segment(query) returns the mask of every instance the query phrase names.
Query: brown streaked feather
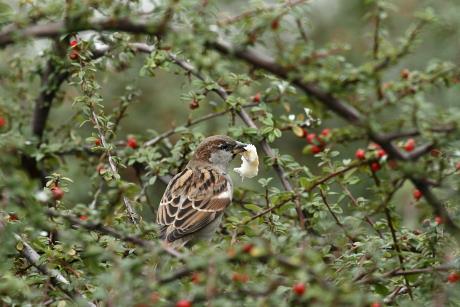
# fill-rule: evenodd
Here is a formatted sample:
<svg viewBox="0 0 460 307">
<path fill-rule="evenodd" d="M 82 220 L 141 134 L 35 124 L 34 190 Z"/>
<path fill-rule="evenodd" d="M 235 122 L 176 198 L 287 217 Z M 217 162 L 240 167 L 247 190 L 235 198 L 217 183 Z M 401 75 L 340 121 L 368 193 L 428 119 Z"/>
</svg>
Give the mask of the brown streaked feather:
<svg viewBox="0 0 460 307">
<path fill-rule="evenodd" d="M 196 224 L 192 225 L 192 227 L 188 228 L 183 227 L 179 228 L 177 227 L 171 228 L 171 226 L 167 227 L 172 229 L 168 232 L 165 236 L 164 240 L 165 238 L 168 242 L 172 242 L 182 238 L 195 232 L 203 228 L 210 223 L 215 219 L 215 216 L 209 215 L 209 214 L 205 216 L 200 217 L 203 218 L 199 220 L 198 219 Z"/>
<path fill-rule="evenodd" d="M 160 203 L 157 215 L 157 223 L 161 225 L 161 232 L 160 237 L 170 242 L 177 240 L 200 230 L 213 221 L 231 203 L 231 185 L 225 175 L 211 167 L 204 167 L 200 168 L 187 168 L 175 176 L 168 185 Z"/>
</svg>

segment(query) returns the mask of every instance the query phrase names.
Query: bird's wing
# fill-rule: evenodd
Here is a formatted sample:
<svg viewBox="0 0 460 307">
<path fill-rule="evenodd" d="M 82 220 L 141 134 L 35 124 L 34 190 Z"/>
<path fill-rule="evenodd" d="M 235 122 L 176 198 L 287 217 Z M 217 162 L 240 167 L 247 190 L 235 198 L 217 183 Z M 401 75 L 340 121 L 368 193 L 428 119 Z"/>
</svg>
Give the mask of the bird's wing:
<svg viewBox="0 0 460 307">
<path fill-rule="evenodd" d="M 225 175 L 212 168 L 205 168 L 193 169 L 187 168 L 175 176 L 168 185 L 160 203 L 157 215 L 157 222 L 161 226 L 161 238 L 171 242 L 198 231 L 206 226 L 221 214 L 226 207 L 230 204 L 232 195 L 232 189 L 231 184 Z"/>
</svg>

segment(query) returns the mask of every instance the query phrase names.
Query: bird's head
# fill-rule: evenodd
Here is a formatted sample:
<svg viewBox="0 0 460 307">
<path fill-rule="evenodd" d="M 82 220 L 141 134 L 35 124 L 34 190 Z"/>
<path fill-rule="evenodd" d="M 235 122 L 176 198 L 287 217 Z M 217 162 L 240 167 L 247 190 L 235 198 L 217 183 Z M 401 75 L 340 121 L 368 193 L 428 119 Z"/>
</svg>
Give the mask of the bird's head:
<svg viewBox="0 0 460 307">
<path fill-rule="evenodd" d="M 227 136 L 221 135 L 217 135 L 206 138 L 200 143 L 195 151 L 192 161 L 197 162 L 211 163 L 212 164 L 226 169 L 231 161 L 236 155 L 245 151 L 245 148 L 248 144 L 243 143 L 236 141 L 231 138 Z"/>
</svg>

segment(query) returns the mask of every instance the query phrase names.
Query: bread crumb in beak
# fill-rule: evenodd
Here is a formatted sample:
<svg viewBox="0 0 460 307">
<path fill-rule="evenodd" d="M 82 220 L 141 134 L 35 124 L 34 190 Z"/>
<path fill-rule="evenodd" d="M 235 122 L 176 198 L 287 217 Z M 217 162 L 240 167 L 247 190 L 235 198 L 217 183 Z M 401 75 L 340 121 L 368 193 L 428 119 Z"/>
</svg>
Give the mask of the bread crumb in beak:
<svg viewBox="0 0 460 307">
<path fill-rule="evenodd" d="M 242 161 L 242 165 L 238 168 L 234 168 L 234 171 L 238 173 L 242 178 L 242 181 L 245 177 L 247 178 L 251 178 L 255 177 L 258 173 L 258 168 L 259 162 L 257 153 L 255 145 L 249 144 L 244 148 L 246 152 L 243 152 L 241 157 Z"/>
</svg>

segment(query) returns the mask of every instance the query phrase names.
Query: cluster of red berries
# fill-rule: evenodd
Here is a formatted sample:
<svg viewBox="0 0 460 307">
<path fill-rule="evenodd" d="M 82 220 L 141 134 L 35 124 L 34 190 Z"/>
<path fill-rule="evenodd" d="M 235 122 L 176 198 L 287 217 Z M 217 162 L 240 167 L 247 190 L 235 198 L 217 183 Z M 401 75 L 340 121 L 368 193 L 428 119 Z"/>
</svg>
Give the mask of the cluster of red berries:
<svg viewBox="0 0 460 307">
<path fill-rule="evenodd" d="M 315 154 L 319 153 L 323 151 L 326 145 L 328 140 L 330 139 L 331 131 L 329 128 L 324 128 L 318 135 L 315 133 L 310 133 L 305 129 L 303 129 L 303 133 L 302 138 L 303 136 L 306 140 L 309 145 L 310 143 L 310 152 L 314 154 Z"/>
<path fill-rule="evenodd" d="M 377 144 L 371 144 L 370 148 L 372 152 L 371 156 L 375 157 L 379 159 L 383 158 L 387 155 L 385 151 Z M 359 160 L 365 160 L 366 158 L 366 151 L 363 149 L 357 149 L 355 153 L 355 158 Z M 377 161 L 375 161 L 370 164 L 371 171 L 375 172 L 379 171 L 381 168 L 381 164 Z"/>
<path fill-rule="evenodd" d="M 71 40 L 69 43 L 69 44 L 71 48 L 69 55 L 69 57 L 71 60 L 75 60 L 78 59 L 79 55 L 78 48 L 78 41 L 76 40 Z"/>
<path fill-rule="evenodd" d="M 137 139 L 135 137 L 131 136 L 127 138 L 126 142 L 126 146 L 133 149 L 139 148 L 138 147 Z M 94 142 L 95 146 L 101 146 L 102 144 L 102 142 L 100 138 L 97 138 Z"/>
</svg>

